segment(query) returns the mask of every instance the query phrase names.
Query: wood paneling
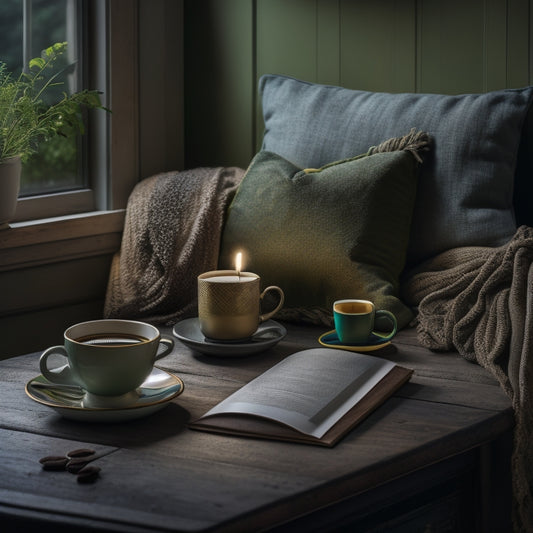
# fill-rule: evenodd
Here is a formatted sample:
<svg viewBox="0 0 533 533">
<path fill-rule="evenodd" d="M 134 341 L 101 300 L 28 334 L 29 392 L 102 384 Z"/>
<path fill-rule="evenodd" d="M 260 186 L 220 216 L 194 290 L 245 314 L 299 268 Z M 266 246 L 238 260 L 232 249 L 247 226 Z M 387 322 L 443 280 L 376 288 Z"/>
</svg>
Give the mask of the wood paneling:
<svg viewBox="0 0 533 533">
<path fill-rule="evenodd" d="M 109 273 L 111 255 L 107 254 L 93 257 L 44 265 L 33 268 L 22 268 L 2 273 L 0 277 L 0 293 L 2 297 L 0 304 L 0 332 L 1 344 L 0 359 L 25 353 L 54 344 L 61 344 L 63 331 L 70 325 L 82 321 L 102 318 L 103 304 Z"/>
<path fill-rule="evenodd" d="M 62 218 L 39 223 L 14 224 L 11 229 L 0 232 L 0 330 L 1 345 L 0 359 L 39 349 L 51 342 L 61 342 L 62 333 L 67 326 L 73 323 L 102 317 L 103 305 L 112 255 L 120 246 L 124 215 L 123 211 L 96 213 L 66 219 Z"/>
<path fill-rule="evenodd" d="M 0 336 L 2 340 L 0 354 L 0 360 L 43 349 L 47 347 L 63 343 L 63 331 L 71 325 L 83 321 L 102 318 L 103 308 L 104 303 L 102 299 L 96 299 L 75 303 L 68 303 L 62 302 L 60 306 L 43 309 L 33 309 L 24 313 L 14 314 L 0 318 Z"/>
<path fill-rule="evenodd" d="M 316 76 L 321 82 L 326 84 L 337 85 L 341 83 L 340 72 L 341 67 L 340 60 L 340 27 L 339 23 L 341 15 L 340 5 L 340 1 L 322 0 L 317 0 L 316 18 L 317 22 L 316 31 L 317 52 L 316 67 Z"/>
<path fill-rule="evenodd" d="M 293 0 L 289 2 L 282 0 L 257 0 L 257 17 L 256 62 L 258 74 L 269 73 L 285 74 L 317 82 L 317 31 L 318 23 L 317 16 L 316 1 L 300 0 Z M 332 28 L 336 28 L 335 23 Z"/>
<path fill-rule="evenodd" d="M 126 61 L 123 58 L 138 57 L 138 0 L 115 0 L 109 3 L 109 25 L 114 26 L 120 25 L 122 29 L 119 38 L 113 40 L 113 46 L 109 52 L 110 68 L 113 72 L 112 88 L 110 99 L 110 106 L 112 110 L 111 121 L 110 161 L 111 187 L 108 203 L 111 208 L 116 209 L 125 208 L 129 194 L 139 177 L 139 105 L 138 61 Z"/>
<path fill-rule="evenodd" d="M 460 0 L 451 0 L 445 3 L 434 0 L 420 3 L 418 14 L 418 76 L 417 91 L 422 92 L 458 93 L 463 92 L 479 92 L 482 87 L 484 58 L 483 50 L 484 38 L 484 17 L 482 0 L 474 0 L 467 2 Z"/>
<path fill-rule="evenodd" d="M 309 81 L 372 91 L 458 93 L 491 91 L 507 87 L 521 87 L 531 83 L 531 17 L 529 0 L 382 0 L 371 2 L 347 0 L 233 0 L 226 2 L 185 0 L 186 110 L 186 166 L 232 164 L 246 167 L 261 144 L 263 127 L 260 103 L 257 93 L 257 80 L 264 73 L 284 74 Z M 238 29 L 239 40 L 232 33 Z"/>
<path fill-rule="evenodd" d="M 38 267 L 38 275 L 30 269 L 23 268 L 4 273 L 0 279 L 0 292 L 3 296 L 0 305 L 0 315 L 24 313 L 32 310 L 47 309 L 53 309 L 62 305 L 88 301 L 95 299 L 103 299 L 109 275 L 110 255 L 103 255 L 94 257 L 62 262 Z M 16 286 L 16 290 L 11 289 Z"/>
<path fill-rule="evenodd" d="M 532 16 L 532 8 L 530 0 L 509 0 L 506 2 L 501 1 L 499 2 L 507 5 L 507 10 L 506 17 L 500 23 L 506 22 L 507 31 L 506 78 L 506 87 L 522 87 L 533 83 L 532 79 L 531 70 L 532 58 L 531 43 L 533 35 Z"/>
<path fill-rule="evenodd" d="M 252 36 L 254 31 L 253 3 L 248 0 L 206 0 L 199 2 L 194 0 L 185 2 L 184 11 L 185 67 L 184 79 L 185 87 L 185 167 L 233 165 L 248 161 L 254 143 L 254 123 L 255 91 L 252 77 L 254 44 Z"/>
<path fill-rule="evenodd" d="M 415 30 L 415 2 L 403 0 L 382 0 L 378 2 L 357 2 L 345 0 L 341 4 L 340 33 L 341 34 L 340 49 L 341 77 L 340 84 L 346 87 L 374 91 L 401 92 L 415 91 L 415 41 L 416 37 Z"/>
<path fill-rule="evenodd" d="M 139 70 L 142 74 L 139 78 L 139 139 L 142 152 L 140 159 L 140 178 L 144 178 L 160 172 L 182 169 L 183 165 L 183 39 L 183 25 L 182 14 L 183 4 L 174 0 L 151 0 L 151 2 L 139 2 Z"/>
<path fill-rule="evenodd" d="M 529 33 L 529 3 L 523 0 L 507 2 L 503 0 L 451 0 L 445 3 L 434 0 L 418 2 L 418 81 L 417 90 L 421 92 L 443 92 L 448 93 L 483 92 L 510 87 L 521 87 L 529 84 Z"/>
</svg>

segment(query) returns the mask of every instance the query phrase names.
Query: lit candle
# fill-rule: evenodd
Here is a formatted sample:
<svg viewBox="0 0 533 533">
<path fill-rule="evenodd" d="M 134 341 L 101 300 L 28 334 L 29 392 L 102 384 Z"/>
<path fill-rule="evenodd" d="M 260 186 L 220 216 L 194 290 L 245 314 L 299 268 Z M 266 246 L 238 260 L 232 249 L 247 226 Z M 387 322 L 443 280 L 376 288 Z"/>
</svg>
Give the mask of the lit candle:
<svg viewBox="0 0 533 533">
<path fill-rule="evenodd" d="M 237 275 L 240 279 L 240 274 L 242 267 L 242 254 L 243 253 L 239 252 L 236 254 L 235 263 L 235 267 L 237 274 Z"/>
<path fill-rule="evenodd" d="M 216 275 L 203 278 L 209 282 L 222 283 L 242 283 L 256 280 L 258 276 L 238 276 L 229 274 L 227 275 Z"/>
<path fill-rule="evenodd" d="M 237 252 L 235 258 L 235 270 L 220 270 L 208 272 L 201 275 L 200 278 L 208 282 L 221 283 L 241 283 L 250 282 L 258 279 L 259 277 L 257 274 L 249 272 L 242 272 L 242 252 Z"/>
</svg>

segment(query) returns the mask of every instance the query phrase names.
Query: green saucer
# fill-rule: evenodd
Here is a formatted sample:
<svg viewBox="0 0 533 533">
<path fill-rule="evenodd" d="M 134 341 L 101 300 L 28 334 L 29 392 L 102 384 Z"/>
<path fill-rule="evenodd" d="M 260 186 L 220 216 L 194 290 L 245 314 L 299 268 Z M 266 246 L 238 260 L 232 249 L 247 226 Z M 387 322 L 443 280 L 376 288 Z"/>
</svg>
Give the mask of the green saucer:
<svg viewBox="0 0 533 533">
<path fill-rule="evenodd" d="M 391 340 L 383 341 L 383 338 L 376 334 L 372 333 L 367 343 L 357 344 L 346 344 L 341 342 L 338 337 L 336 330 L 332 330 L 321 335 L 318 340 L 320 344 L 326 347 L 342 349 L 357 352 L 368 352 L 377 350 L 391 344 Z"/>
</svg>

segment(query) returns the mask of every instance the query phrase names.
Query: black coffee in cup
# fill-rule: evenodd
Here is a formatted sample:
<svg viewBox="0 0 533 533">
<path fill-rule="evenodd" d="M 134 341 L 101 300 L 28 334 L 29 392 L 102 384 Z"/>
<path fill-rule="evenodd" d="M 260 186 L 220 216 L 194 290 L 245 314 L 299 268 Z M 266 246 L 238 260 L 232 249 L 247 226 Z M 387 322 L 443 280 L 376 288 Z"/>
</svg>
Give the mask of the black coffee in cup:
<svg viewBox="0 0 533 533">
<path fill-rule="evenodd" d="M 75 341 L 79 343 L 97 346 L 121 346 L 138 344 L 147 341 L 149 339 L 140 335 L 125 333 L 100 333 L 98 334 L 93 334 L 84 336 L 74 339 Z"/>
</svg>

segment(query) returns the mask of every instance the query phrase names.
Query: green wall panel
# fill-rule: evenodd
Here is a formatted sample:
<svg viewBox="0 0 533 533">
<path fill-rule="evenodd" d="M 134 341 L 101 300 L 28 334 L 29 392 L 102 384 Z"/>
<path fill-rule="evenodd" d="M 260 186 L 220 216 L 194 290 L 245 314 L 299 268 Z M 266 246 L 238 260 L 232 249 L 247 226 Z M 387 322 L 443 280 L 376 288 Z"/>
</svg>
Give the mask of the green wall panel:
<svg viewBox="0 0 533 533">
<path fill-rule="evenodd" d="M 483 81 L 484 15 L 483 14 L 484 2 L 480 0 L 450 0 L 443 2 L 436 0 L 426 0 L 419 3 L 418 23 L 418 76 L 417 91 L 422 92 L 442 92 L 447 93 L 478 92 L 482 89 Z"/>
<path fill-rule="evenodd" d="M 341 85 L 362 90 L 400 92 L 415 91 L 416 28 L 415 21 L 415 2 L 407 0 L 381 0 L 374 2 L 358 2 L 343 0 L 341 4 L 340 29 L 340 45 Z"/>
<path fill-rule="evenodd" d="M 285 74 L 313 81 L 317 81 L 317 39 L 316 28 L 317 24 L 316 1 L 308 0 L 257 0 L 257 33 L 256 56 L 257 72 L 259 76 L 265 73 L 272 73 Z"/>
<path fill-rule="evenodd" d="M 226 166 L 245 164 L 254 148 L 255 84 L 252 77 L 254 48 L 253 35 L 254 31 L 253 4 L 250 0 L 187 0 L 184 5 L 184 42 L 185 56 L 184 60 L 185 108 L 185 166 L 190 168 L 203 165 Z"/>
<path fill-rule="evenodd" d="M 479 90 L 484 92 L 503 88 L 507 86 L 507 56 L 508 52 L 507 41 L 507 6 L 505 1 L 499 0 L 486 0 L 485 5 L 485 30 L 483 38 L 484 48 L 483 66 L 484 70 L 484 74 L 483 87 Z"/>
<path fill-rule="evenodd" d="M 256 82 L 264 73 L 279 73 L 310 81 L 366 90 L 394 92 L 434 92 L 451 94 L 488 91 L 508 87 L 520 87 L 531 83 L 532 51 L 532 0 L 376 0 L 372 1 L 352 0 L 185 0 L 185 144 L 187 165 L 208 164 L 212 165 L 235 164 L 246 167 L 261 144 L 264 129 Z"/>
<path fill-rule="evenodd" d="M 341 83 L 340 72 L 341 67 L 340 62 L 340 19 L 341 13 L 339 1 L 325 0 L 318 0 L 316 8 L 317 20 L 316 34 L 317 42 L 316 75 L 318 81 L 325 84 L 338 85 Z"/>
<path fill-rule="evenodd" d="M 417 48 L 418 62 L 418 78 L 417 91 L 422 92 L 442 92 L 447 93 L 484 92 L 509 87 L 519 87 L 529 84 L 529 2 L 524 0 L 449 0 L 445 3 L 438 0 L 426 0 L 418 2 L 418 44 Z"/>
<path fill-rule="evenodd" d="M 506 60 L 507 68 L 506 87 L 519 87 L 526 86 L 532 83 L 530 66 L 531 64 L 531 52 L 530 47 L 533 36 L 532 33 L 531 14 L 533 1 L 525 0 L 508 0 L 508 6 L 507 10 L 508 44 Z"/>
</svg>

